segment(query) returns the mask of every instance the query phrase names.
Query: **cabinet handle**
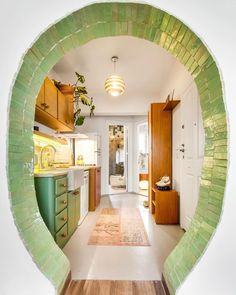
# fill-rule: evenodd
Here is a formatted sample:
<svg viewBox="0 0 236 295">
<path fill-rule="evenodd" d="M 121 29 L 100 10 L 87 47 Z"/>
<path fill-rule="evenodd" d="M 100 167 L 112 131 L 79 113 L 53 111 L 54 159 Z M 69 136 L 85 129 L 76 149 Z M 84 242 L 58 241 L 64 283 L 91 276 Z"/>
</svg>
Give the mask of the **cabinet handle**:
<svg viewBox="0 0 236 295">
<path fill-rule="evenodd" d="M 45 108 L 49 108 L 49 105 L 44 102 L 45 103 L 41 103 L 41 107 L 42 106 Z"/>
<path fill-rule="evenodd" d="M 66 221 L 68 219 L 66 217 L 62 217 L 61 219 L 62 221 Z"/>
<path fill-rule="evenodd" d="M 61 184 L 62 187 L 67 187 L 67 185 L 65 184 Z"/>
<path fill-rule="evenodd" d="M 60 236 L 64 238 L 68 235 L 64 233 Z"/>
<path fill-rule="evenodd" d="M 67 204 L 67 201 L 65 200 L 60 202 L 63 204 Z"/>
<path fill-rule="evenodd" d="M 76 191 L 72 193 L 75 195 L 78 195 L 79 193 L 80 192 Z"/>
</svg>

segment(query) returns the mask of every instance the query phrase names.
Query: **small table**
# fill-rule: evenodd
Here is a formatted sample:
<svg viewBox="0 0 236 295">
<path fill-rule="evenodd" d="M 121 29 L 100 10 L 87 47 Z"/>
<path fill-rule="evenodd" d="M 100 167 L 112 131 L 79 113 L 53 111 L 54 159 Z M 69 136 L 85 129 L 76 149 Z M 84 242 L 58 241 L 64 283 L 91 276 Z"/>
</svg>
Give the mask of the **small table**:
<svg viewBox="0 0 236 295">
<path fill-rule="evenodd" d="M 156 188 L 152 188 L 152 194 L 151 211 L 154 215 L 155 221 L 158 224 L 178 224 L 179 222 L 179 201 L 178 192 L 174 190 L 164 191 L 159 190 Z"/>
</svg>

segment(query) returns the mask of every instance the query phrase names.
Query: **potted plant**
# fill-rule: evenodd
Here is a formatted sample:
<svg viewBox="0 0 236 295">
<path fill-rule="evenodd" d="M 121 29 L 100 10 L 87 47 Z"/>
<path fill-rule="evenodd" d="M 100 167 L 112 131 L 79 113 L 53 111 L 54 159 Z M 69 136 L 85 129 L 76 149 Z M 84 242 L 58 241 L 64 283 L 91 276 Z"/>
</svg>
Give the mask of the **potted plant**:
<svg viewBox="0 0 236 295">
<path fill-rule="evenodd" d="M 53 80 L 53 81 L 55 85 L 63 94 L 68 95 L 73 95 L 74 111 L 74 125 L 76 126 L 80 126 L 84 123 L 85 117 L 81 113 L 80 103 L 88 107 L 90 111 L 90 117 L 94 116 L 95 105 L 94 105 L 92 97 L 89 97 L 85 86 L 83 86 L 85 79 L 83 75 L 81 75 L 77 72 L 75 72 L 76 78 L 77 78 L 76 82 L 72 85 L 64 84 L 59 81 Z"/>
</svg>

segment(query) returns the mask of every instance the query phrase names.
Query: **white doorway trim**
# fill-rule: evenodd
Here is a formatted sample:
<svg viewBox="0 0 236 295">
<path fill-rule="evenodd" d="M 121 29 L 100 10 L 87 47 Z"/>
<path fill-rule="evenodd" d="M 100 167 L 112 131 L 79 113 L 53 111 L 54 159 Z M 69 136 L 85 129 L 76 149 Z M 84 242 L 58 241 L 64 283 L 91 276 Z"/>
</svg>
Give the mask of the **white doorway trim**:
<svg viewBox="0 0 236 295">
<path fill-rule="evenodd" d="M 128 164 L 127 162 L 128 171 L 127 192 L 132 192 L 133 190 L 133 158 L 132 154 L 133 148 L 133 129 L 132 122 L 131 122 L 124 120 L 107 120 L 106 123 L 106 127 L 105 134 L 106 132 L 105 141 L 105 151 L 104 163 L 105 169 L 104 173 L 105 179 L 105 194 L 109 194 L 109 126 L 112 125 L 122 125 L 126 127 L 127 128 L 128 136 Z"/>
<path fill-rule="evenodd" d="M 134 144 L 135 150 L 134 148 L 134 153 L 133 158 L 134 156 L 133 167 L 134 171 L 133 184 L 134 191 L 135 193 L 139 193 L 139 174 L 138 157 L 139 152 L 138 135 L 138 129 L 139 125 L 143 124 L 148 123 L 148 120 L 146 119 L 145 119 L 135 122 L 134 127 Z"/>
</svg>

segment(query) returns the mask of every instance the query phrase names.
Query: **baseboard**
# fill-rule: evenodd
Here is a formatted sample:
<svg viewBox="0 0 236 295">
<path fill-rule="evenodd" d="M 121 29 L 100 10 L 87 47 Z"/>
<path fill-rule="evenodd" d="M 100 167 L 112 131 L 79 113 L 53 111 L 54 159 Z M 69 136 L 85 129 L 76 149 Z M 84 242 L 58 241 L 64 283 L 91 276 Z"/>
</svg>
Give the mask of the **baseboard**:
<svg viewBox="0 0 236 295">
<path fill-rule="evenodd" d="M 162 279 L 161 279 L 165 292 L 166 295 L 170 295 L 170 294 L 167 284 L 163 275 L 162 273 Z"/>
<path fill-rule="evenodd" d="M 69 286 L 71 281 L 72 281 L 71 276 L 71 271 L 70 271 L 67 277 L 62 290 L 60 293 L 60 295 L 65 295 L 67 290 Z"/>
</svg>

